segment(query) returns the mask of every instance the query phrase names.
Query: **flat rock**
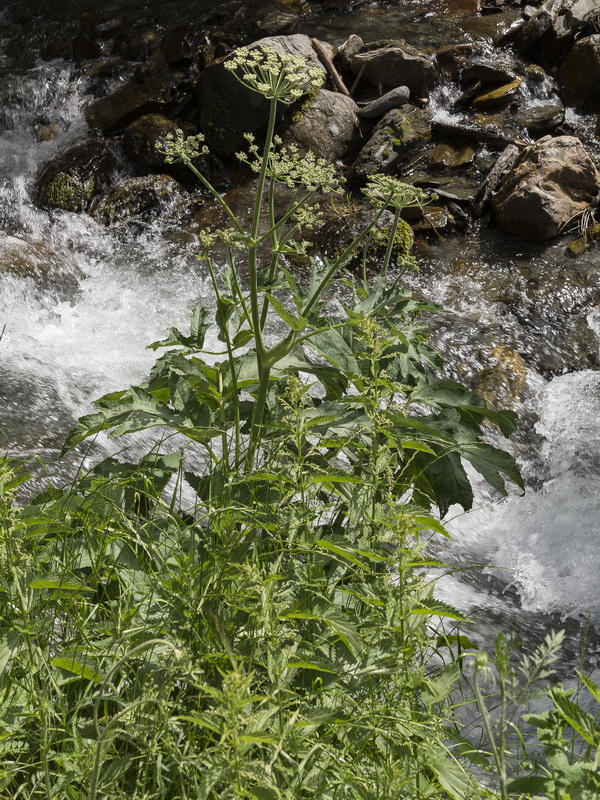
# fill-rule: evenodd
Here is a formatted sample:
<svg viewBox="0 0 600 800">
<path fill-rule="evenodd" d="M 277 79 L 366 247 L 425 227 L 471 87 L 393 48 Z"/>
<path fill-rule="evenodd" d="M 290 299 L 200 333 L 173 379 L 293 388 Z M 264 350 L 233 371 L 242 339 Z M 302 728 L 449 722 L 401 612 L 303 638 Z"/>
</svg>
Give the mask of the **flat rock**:
<svg viewBox="0 0 600 800">
<path fill-rule="evenodd" d="M 473 106 L 478 109 L 485 110 L 483 109 L 494 108 L 508 102 L 517 93 L 522 82 L 522 78 L 517 78 L 511 82 L 479 95 L 473 101 Z"/>
</svg>

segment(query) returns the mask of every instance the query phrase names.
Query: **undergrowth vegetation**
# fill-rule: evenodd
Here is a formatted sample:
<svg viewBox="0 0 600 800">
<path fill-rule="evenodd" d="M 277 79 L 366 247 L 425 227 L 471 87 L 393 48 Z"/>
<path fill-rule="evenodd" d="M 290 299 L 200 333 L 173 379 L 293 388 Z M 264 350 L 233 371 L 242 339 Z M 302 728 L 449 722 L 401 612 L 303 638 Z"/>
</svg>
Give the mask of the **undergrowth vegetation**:
<svg viewBox="0 0 600 800">
<path fill-rule="evenodd" d="M 554 687 L 545 711 L 526 717 L 542 744 L 536 766 L 518 728 L 527 705 L 548 677 L 561 640 L 555 634 L 516 667 L 507 640 L 499 637 L 494 672 L 459 627 L 463 615 L 435 597 L 431 567 L 444 567 L 426 552 L 430 537 L 447 535 L 440 520 L 453 503 L 469 510 L 474 499 L 465 460 L 502 494 L 506 478 L 523 486 L 513 458 L 484 441 L 484 423 L 510 436 L 515 424 L 514 413 L 493 411 L 463 386 L 443 378 L 440 357 L 428 346 L 422 315 L 439 309 L 416 300 L 399 285 L 411 255 L 392 253 L 402 209 L 427 202 L 421 191 L 385 176 L 374 176 L 365 191 L 374 208 L 373 221 L 336 259 L 311 258 L 310 275 L 293 275 L 288 257 L 308 252 L 298 233 L 317 221 L 310 200 L 337 187 L 332 168 L 283 146 L 274 133 L 278 103 L 290 103 L 318 87 L 318 76 L 299 59 L 250 49 L 229 62 L 240 80 L 272 101 L 263 151 L 252 141 L 242 158 L 256 173 L 255 213 L 247 230 L 201 172 L 202 139 L 175 137 L 165 147 L 167 158 L 186 162 L 217 200 L 231 223 L 229 229 L 204 234 L 202 257 L 212 278 L 216 311 L 193 309 L 189 333 L 175 329 L 150 347 L 163 350 L 145 383 L 98 399 L 96 413 L 83 417 L 65 442 L 65 453 L 104 431 L 118 437 L 155 427 L 163 433 L 153 448 L 133 459 L 124 452 L 85 469 L 69 487 L 51 488 L 22 507 L 16 498 L 24 473 L 6 457 L 0 465 L 0 796 L 8 798 L 168 800 L 435 799 L 532 796 L 563 800 L 598 796 L 596 751 L 600 727 L 569 693 Z M 344 271 L 357 254 L 366 253 L 381 213 L 391 211 L 394 219 L 380 273 L 373 279 Z M 275 214 L 277 186 L 293 190 L 287 210 Z M 580 676 L 593 698 L 600 699 L 596 684 Z M 215 263 L 214 252 L 225 253 L 225 266 Z M 472 708 L 468 731 L 462 713 Z"/>
</svg>

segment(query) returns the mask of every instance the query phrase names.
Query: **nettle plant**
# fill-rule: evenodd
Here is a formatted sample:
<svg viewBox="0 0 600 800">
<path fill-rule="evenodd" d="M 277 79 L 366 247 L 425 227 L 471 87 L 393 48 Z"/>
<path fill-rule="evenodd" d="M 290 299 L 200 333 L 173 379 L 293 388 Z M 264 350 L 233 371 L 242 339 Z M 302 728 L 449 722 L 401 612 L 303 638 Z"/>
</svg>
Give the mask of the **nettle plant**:
<svg viewBox="0 0 600 800">
<path fill-rule="evenodd" d="M 229 221 L 227 229 L 204 234 L 201 255 L 212 280 L 216 308 L 194 308 L 188 334 L 172 328 L 167 338 L 149 346 L 163 350 L 145 383 L 99 398 L 96 413 L 82 418 L 66 440 L 65 453 L 103 430 L 117 437 L 158 426 L 165 433 L 154 449 L 134 463 L 110 457 L 86 472 L 70 488 L 50 489 L 3 525 L 0 626 L 9 632 L 10 666 L 1 677 L 10 768 L 0 773 L 0 787 L 46 797 L 251 798 L 258 800 L 309 798 L 481 798 L 487 791 L 448 751 L 443 707 L 460 672 L 451 648 L 465 639 L 436 630 L 440 617 L 462 620 L 460 613 L 434 598 L 425 546 L 432 531 L 446 533 L 439 519 L 456 502 L 469 509 L 474 496 L 461 460 L 466 459 L 502 494 L 506 477 L 522 485 L 513 458 L 483 441 L 482 424 L 492 423 L 508 436 L 515 426 L 514 413 L 493 411 L 462 385 L 440 377 L 442 361 L 429 345 L 421 316 L 438 308 L 416 300 L 399 284 L 401 271 L 393 268 L 394 244 L 403 209 L 427 202 L 423 192 L 387 176 L 373 175 L 364 192 L 374 209 L 371 223 L 333 259 L 311 256 L 300 232 L 317 221 L 311 200 L 339 186 L 332 167 L 286 146 L 274 135 L 278 104 L 290 104 L 318 86 L 321 77 L 301 60 L 264 49 L 240 50 L 227 64 L 241 82 L 271 100 L 263 149 L 252 139 L 240 158 L 257 174 L 253 216 L 247 228 L 196 166 L 205 148 L 201 137 L 174 136 L 165 146 L 167 160 L 184 162 L 218 201 Z M 391 213 L 389 239 L 378 275 L 354 275 L 346 269 L 369 245 L 383 212 Z M 311 262 L 308 275 L 295 276 L 289 261 L 300 254 Z M 276 214 L 276 191 L 282 183 L 291 198 L 286 209 Z M 204 338 L 214 325 L 221 350 L 208 351 Z M 225 263 L 216 263 L 214 252 L 225 253 Z"/>
</svg>

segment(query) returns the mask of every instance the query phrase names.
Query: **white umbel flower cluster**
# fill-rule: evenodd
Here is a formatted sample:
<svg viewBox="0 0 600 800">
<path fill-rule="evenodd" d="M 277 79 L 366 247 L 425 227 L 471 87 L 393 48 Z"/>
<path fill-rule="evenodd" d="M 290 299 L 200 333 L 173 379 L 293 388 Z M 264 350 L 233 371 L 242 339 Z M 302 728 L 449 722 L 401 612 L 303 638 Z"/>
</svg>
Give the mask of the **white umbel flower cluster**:
<svg viewBox="0 0 600 800">
<path fill-rule="evenodd" d="M 320 68 L 308 68 L 306 59 L 289 54 L 281 54 L 271 47 L 261 46 L 240 48 L 224 63 L 225 68 L 230 71 L 246 87 L 267 97 L 290 105 L 304 95 L 319 89 L 323 83 L 325 73 Z"/>
</svg>

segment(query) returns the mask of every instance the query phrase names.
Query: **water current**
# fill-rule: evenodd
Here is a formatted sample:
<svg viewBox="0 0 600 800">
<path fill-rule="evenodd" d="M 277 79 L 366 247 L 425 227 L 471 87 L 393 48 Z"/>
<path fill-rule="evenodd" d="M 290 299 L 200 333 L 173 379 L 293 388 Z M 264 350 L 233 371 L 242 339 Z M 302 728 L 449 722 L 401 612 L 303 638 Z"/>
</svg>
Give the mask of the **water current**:
<svg viewBox="0 0 600 800">
<path fill-rule="evenodd" d="M 512 444 L 528 486 L 527 494 L 498 499 L 479 486 L 475 510 L 468 514 L 450 513 L 449 527 L 455 539 L 443 552 L 455 569 L 440 585 L 448 600 L 472 613 L 498 614 L 511 625 L 541 631 L 566 621 L 575 636 L 585 619 L 600 626 L 600 595 L 596 584 L 600 558 L 600 382 L 598 343 L 598 256 L 584 256 L 576 262 L 565 254 L 564 242 L 543 246 L 482 227 L 459 238 L 432 237 L 421 250 L 422 271 L 406 278 L 414 290 L 444 305 L 451 312 L 432 322 L 433 339 L 444 354 L 451 375 L 481 388 L 481 375 L 500 382 L 507 400 L 521 415 L 520 429 Z M 41 210 L 34 201 L 34 185 L 41 166 L 87 130 L 82 111 L 91 89 L 84 67 L 60 59 L 41 61 L 36 50 L 39 34 L 49 15 L 60 21 L 74 4 L 62 3 L 13 3 L 0 13 L 0 315 L 2 379 L 0 383 L 0 444 L 14 454 L 55 460 L 63 436 L 79 415 L 89 411 L 91 399 L 144 378 L 154 356 L 144 346 L 162 336 L 169 325 L 184 326 L 190 308 L 209 296 L 206 277 L 188 238 L 178 236 L 171 218 L 159 218 L 130 226 L 103 227 L 85 214 Z M 322 13 L 306 20 L 302 31 L 338 43 L 357 30 L 368 40 L 392 34 L 435 48 L 447 42 L 452 24 L 436 15 L 433 3 L 414 3 L 386 11 L 377 7 L 355 14 Z M 159 2 L 113 2 L 118 13 L 161 16 Z M 210 13 L 211 3 L 174 2 L 180 15 Z M 31 272 L 2 272 L 2 264 L 24 253 Z M 431 99 L 440 116 L 448 115 L 448 86 Z M 40 129 L 53 124 L 56 137 L 41 141 Z M 59 477 L 69 474 L 69 465 L 52 466 L 49 471 Z M 544 86 L 528 98 L 533 104 L 543 101 Z M 467 34 L 453 27 L 453 36 L 466 38 Z M 585 129 L 586 122 L 571 114 L 574 121 Z"/>
</svg>

